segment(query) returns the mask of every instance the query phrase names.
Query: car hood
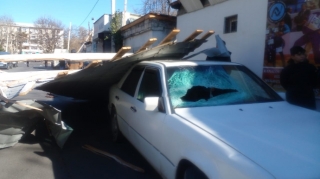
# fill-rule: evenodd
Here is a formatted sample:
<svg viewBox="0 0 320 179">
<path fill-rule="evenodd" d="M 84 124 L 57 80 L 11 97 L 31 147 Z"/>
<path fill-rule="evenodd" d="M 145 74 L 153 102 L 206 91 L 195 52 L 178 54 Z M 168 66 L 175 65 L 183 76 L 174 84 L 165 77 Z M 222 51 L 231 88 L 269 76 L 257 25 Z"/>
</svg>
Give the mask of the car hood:
<svg viewBox="0 0 320 179">
<path fill-rule="evenodd" d="M 289 104 L 286 102 L 275 102 L 271 103 L 267 103 L 223 106 L 207 107 L 183 108 L 175 109 L 175 113 L 223 141 L 227 144 L 253 161 L 272 174 L 277 178 L 288 178 L 292 179 L 297 178 L 320 178 L 320 112 L 314 111 Z"/>
</svg>

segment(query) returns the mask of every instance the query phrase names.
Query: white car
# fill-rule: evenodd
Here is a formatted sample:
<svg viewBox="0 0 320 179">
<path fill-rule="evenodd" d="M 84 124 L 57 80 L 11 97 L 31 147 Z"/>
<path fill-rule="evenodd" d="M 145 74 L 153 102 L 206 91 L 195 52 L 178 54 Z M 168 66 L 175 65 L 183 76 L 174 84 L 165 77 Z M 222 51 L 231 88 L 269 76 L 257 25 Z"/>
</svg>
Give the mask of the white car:
<svg viewBox="0 0 320 179">
<path fill-rule="evenodd" d="M 163 178 L 172 179 L 208 178 L 213 179 L 297 179 L 320 178 L 320 113 L 318 112 L 292 105 L 285 101 L 263 81 L 242 65 L 227 62 L 189 61 L 161 61 L 141 62 L 133 67 L 122 79 L 119 83 L 111 88 L 109 94 L 109 108 L 112 119 L 113 141 L 121 140 L 122 135 L 130 141 L 134 146 L 160 174 Z"/>
</svg>

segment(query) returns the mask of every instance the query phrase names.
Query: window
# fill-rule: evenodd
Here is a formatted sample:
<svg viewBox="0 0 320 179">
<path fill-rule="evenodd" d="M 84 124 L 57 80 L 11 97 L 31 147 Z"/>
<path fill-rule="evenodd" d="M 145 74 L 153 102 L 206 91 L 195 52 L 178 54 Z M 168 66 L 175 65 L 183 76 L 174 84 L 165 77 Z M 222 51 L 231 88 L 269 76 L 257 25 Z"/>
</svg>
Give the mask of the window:
<svg viewBox="0 0 320 179">
<path fill-rule="evenodd" d="M 237 32 L 237 15 L 233 15 L 235 16 L 226 17 L 225 20 L 225 27 L 224 32 L 227 33 Z"/>
<path fill-rule="evenodd" d="M 141 82 L 140 88 L 138 94 L 137 99 L 143 102 L 145 97 L 160 97 L 162 93 L 162 89 L 161 87 L 159 71 L 157 69 L 153 69 L 153 68 L 151 69 L 146 69 Z"/>
<path fill-rule="evenodd" d="M 144 68 L 145 67 L 140 66 L 136 66 L 127 77 L 123 84 L 121 88 L 121 90 L 133 97 L 139 80 Z"/>
</svg>

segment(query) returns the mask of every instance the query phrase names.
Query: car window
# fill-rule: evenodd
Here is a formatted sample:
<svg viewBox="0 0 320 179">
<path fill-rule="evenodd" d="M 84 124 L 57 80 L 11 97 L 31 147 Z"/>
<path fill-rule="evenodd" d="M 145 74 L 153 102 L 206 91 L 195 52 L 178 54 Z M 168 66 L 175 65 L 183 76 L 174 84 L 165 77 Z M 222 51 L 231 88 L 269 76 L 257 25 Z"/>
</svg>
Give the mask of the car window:
<svg viewBox="0 0 320 179">
<path fill-rule="evenodd" d="M 121 90 L 133 97 L 135 93 L 136 88 L 142 73 L 144 68 L 143 66 L 135 66 L 137 67 L 133 68 L 129 75 L 128 75 L 126 79 L 121 87 Z"/>
<path fill-rule="evenodd" d="M 160 80 L 160 75 L 158 70 L 153 68 L 152 69 L 148 68 L 150 69 L 147 68 L 144 73 L 141 83 L 138 93 L 137 99 L 143 102 L 145 97 L 160 97 L 162 93 L 161 81 Z"/>
<path fill-rule="evenodd" d="M 243 66 L 235 65 L 204 65 L 200 66 L 172 67 L 167 68 L 167 74 L 168 78 L 167 81 L 170 100 L 174 108 L 183 107 L 189 107 L 212 106 L 222 105 L 239 104 L 281 101 L 281 97 L 274 92 L 271 88 L 249 70 Z"/>
</svg>

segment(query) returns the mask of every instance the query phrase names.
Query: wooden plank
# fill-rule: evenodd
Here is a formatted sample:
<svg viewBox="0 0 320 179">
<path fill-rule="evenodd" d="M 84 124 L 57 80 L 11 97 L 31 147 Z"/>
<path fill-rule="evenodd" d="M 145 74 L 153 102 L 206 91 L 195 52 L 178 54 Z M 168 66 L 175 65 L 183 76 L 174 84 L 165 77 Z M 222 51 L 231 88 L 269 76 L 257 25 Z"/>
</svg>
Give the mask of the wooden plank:
<svg viewBox="0 0 320 179">
<path fill-rule="evenodd" d="M 60 71 L 54 79 L 57 79 L 65 76 L 68 75 L 68 71 L 62 71 L 61 73 Z"/>
<path fill-rule="evenodd" d="M 31 81 L 26 84 L 25 85 L 21 90 L 19 94 L 19 96 L 23 96 L 29 93 L 33 88 L 35 84 L 35 81 Z"/>
<path fill-rule="evenodd" d="M 157 41 L 157 38 L 152 38 L 148 40 L 136 53 L 138 53 L 145 50 L 151 45 Z"/>
<path fill-rule="evenodd" d="M 127 52 L 131 50 L 131 47 L 122 47 L 117 53 L 111 60 L 111 61 L 115 61 L 119 59 Z"/>
<path fill-rule="evenodd" d="M 95 60 L 91 62 L 83 69 L 85 69 L 90 68 L 98 66 L 102 63 L 102 60 Z"/>
<path fill-rule="evenodd" d="M 194 37 L 196 37 L 204 31 L 202 30 L 195 30 L 190 36 L 186 38 L 183 42 L 188 42 L 194 39 L 196 38 Z"/>
<path fill-rule="evenodd" d="M 175 29 L 171 31 L 164 39 L 161 43 L 158 44 L 161 45 L 169 42 L 173 40 L 175 37 L 180 31 L 179 29 Z"/>
<path fill-rule="evenodd" d="M 205 40 L 215 33 L 216 32 L 212 30 L 210 31 L 208 31 L 202 38 L 201 36 L 201 40 Z"/>
<path fill-rule="evenodd" d="M 85 61 L 104 60 L 110 60 L 117 54 L 115 53 L 63 53 L 59 54 L 20 54 L 4 55 L 0 55 L 0 61 L 8 62 L 11 61 L 35 61 L 54 60 L 60 60 L 79 61 Z M 128 53 L 123 56 L 128 56 L 134 54 L 132 53 Z M 0 72 L 1 75 L 4 72 Z"/>
<path fill-rule="evenodd" d="M 38 110 L 39 111 L 43 111 L 42 109 L 28 105 L 23 103 L 19 101 L 8 99 L 5 97 L 1 95 L 0 96 L 0 100 L 4 101 L 6 103 L 16 104 L 18 105 L 32 109 Z"/>
</svg>

